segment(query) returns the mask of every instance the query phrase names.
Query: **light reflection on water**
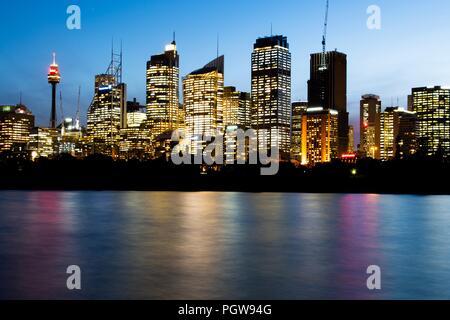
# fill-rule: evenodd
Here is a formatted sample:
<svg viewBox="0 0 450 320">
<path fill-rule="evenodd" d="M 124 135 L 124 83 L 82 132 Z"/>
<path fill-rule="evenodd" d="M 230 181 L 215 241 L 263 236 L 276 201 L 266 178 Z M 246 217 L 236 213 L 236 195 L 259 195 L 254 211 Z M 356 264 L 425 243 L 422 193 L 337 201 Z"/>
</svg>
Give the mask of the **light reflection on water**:
<svg viewBox="0 0 450 320">
<path fill-rule="evenodd" d="M 189 299 L 337 299 L 345 298 L 370 299 L 388 298 L 401 299 L 411 298 L 450 299 L 450 196 L 428 196 L 301 194 L 194 193 L 146 192 L 9 192 L 0 192 L 0 298 L 50 299 L 54 298 Z M 366 267 L 379 264 L 383 272 L 382 292 L 369 292 L 366 287 Z M 71 292 L 66 289 L 66 267 L 74 263 L 82 268 L 82 292 Z"/>
</svg>

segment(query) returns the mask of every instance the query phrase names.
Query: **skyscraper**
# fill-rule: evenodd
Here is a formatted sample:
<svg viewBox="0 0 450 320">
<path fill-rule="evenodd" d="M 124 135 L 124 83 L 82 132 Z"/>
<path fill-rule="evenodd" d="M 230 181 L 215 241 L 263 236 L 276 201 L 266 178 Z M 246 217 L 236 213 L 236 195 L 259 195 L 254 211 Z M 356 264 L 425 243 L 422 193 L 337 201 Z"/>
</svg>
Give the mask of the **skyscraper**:
<svg viewBox="0 0 450 320">
<path fill-rule="evenodd" d="M 252 128 L 257 131 L 258 144 L 260 148 L 270 149 L 272 147 L 278 147 L 280 152 L 281 159 L 288 160 L 290 156 L 291 140 L 290 134 L 291 118 L 291 55 L 286 37 L 280 35 L 256 39 L 252 56 Z"/>
<path fill-rule="evenodd" d="M 346 54 L 336 51 L 326 52 L 325 58 L 327 69 L 322 68 L 322 61 L 323 53 L 319 53 L 311 54 L 310 63 L 310 79 L 308 82 L 308 101 L 310 107 L 322 107 L 326 109 L 334 110 L 338 111 L 339 125 L 338 131 L 339 155 L 348 152 L 348 135 L 349 115 L 347 111 L 347 58 Z"/>
<path fill-rule="evenodd" d="M 302 145 L 302 118 L 308 107 L 308 102 L 292 102 L 292 115 L 291 138 L 291 159 L 294 160 L 301 161 Z"/>
<path fill-rule="evenodd" d="M 372 94 L 362 95 L 360 103 L 360 152 L 363 157 L 371 157 L 375 159 L 380 159 L 380 125 L 381 103 L 380 97 Z"/>
<path fill-rule="evenodd" d="M 206 141 L 200 138 L 205 135 L 214 136 L 219 132 L 224 132 L 223 115 L 224 75 L 224 56 L 220 56 L 209 63 L 202 68 L 192 72 L 183 79 L 183 90 L 185 114 L 185 132 L 186 138 L 191 140 L 191 153 L 195 154 L 206 146 Z"/>
<path fill-rule="evenodd" d="M 167 45 L 163 54 L 152 56 L 147 63 L 147 117 L 150 130 L 153 137 L 154 138 L 168 131 L 172 131 L 178 129 L 180 125 L 179 122 L 179 57 L 175 40 L 171 44 Z"/>
<path fill-rule="evenodd" d="M 413 109 L 417 115 L 417 135 L 418 151 L 425 155 L 434 155 L 439 154 L 445 157 L 450 156 L 450 89 L 437 86 L 433 88 L 422 87 L 412 89 L 413 103 Z"/>
<path fill-rule="evenodd" d="M 110 74 L 103 74 L 95 76 L 95 91 L 93 101 L 88 111 L 87 128 L 87 133 L 93 144 L 93 153 L 101 153 L 111 155 L 114 150 L 118 145 L 120 138 L 120 129 L 126 127 L 126 85 L 123 83 L 118 83 L 115 76 Z"/>
<path fill-rule="evenodd" d="M 14 145 L 19 145 L 26 146 L 30 139 L 30 134 L 34 124 L 35 119 L 31 112 L 23 105 L 20 104 L 15 106 L 4 105 L 0 107 L 0 152 L 6 151 L 10 151 Z"/>
<path fill-rule="evenodd" d="M 338 123 L 338 112 L 335 110 L 325 109 L 321 107 L 316 107 L 314 108 L 309 108 L 302 116 L 302 142 L 301 163 L 304 165 L 313 166 L 319 163 L 329 162 L 338 157 L 338 141 L 337 137 Z"/>
</svg>

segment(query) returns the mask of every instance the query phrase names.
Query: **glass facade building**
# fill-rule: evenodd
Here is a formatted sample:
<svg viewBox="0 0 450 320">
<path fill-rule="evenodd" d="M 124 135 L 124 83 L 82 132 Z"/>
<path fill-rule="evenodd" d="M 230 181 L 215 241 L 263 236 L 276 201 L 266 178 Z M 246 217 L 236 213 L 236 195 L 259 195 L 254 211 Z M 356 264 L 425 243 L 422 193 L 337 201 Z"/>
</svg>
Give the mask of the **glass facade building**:
<svg viewBox="0 0 450 320">
<path fill-rule="evenodd" d="M 250 120 L 251 110 L 251 97 L 250 93 L 237 91 L 235 87 L 224 87 L 223 108 L 223 112 L 224 126 L 238 126 L 242 128 L 249 128 L 251 124 Z"/>
<path fill-rule="evenodd" d="M 120 139 L 120 129 L 126 127 L 127 112 L 126 111 L 126 85 L 122 83 L 117 83 L 115 77 L 109 74 L 103 74 L 95 76 L 95 91 L 93 101 L 88 111 L 87 120 L 87 134 L 92 145 L 92 153 L 101 153 L 109 155 L 116 154 L 117 149 Z"/>
<path fill-rule="evenodd" d="M 10 106 L 8 105 L 0 106 L 0 152 L 6 151 L 10 151 L 13 146 L 18 144 L 26 146 L 30 139 L 30 134 L 34 124 L 35 119 L 31 112 L 23 105 Z"/>
<path fill-rule="evenodd" d="M 445 157 L 450 156 L 450 89 L 437 86 L 432 88 L 423 87 L 412 89 L 413 109 L 417 115 L 417 135 L 418 151 L 425 155 L 433 155 L 440 154 Z"/>
<path fill-rule="evenodd" d="M 329 162 L 338 157 L 338 138 L 337 134 L 338 128 L 338 111 L 326 109 L 319 107 L 315 108 L 310 108 L 302 115 L 302 146 L 301 161 L 302 165 L 313 166 L 319 163 Z"/>
<path fill-rule="evenodd" d="M 252 70 L 251 74 L 252 84 L 252 105 L 251 122 L 252 128 L 256 130 L 259 148 L 269 149 L 273 147 L 279 148 L 281 160 L 288 160 L 290 157 L 291 145 L 291 90 L 291 55 L 286 37 L 280 35 L 256 39 L 252 56 Z"/>
<path fill-rule="evenodd" d="M 148 125 L 153 138 L 170 131 L 176 130 L 180 127 L 179 104 L 179 57 L 175 40 L 171 44 L 167 45 L 163 54 L 152 56 L 147 63 L 146 86 L 147 97 L 146 100 Z"/>
<path fill-rule="evenodd" d="M 360 146 L 359 150 L 362 157 L 370 157 L 376 159 L 380 159 L 380 119 L 382 104 L 379 96 L 371 94 L 362 96 L 360 103 Z"/>
<path fill-rule="evenodd" d="M 224 130 L 223 115 L 224 83 L 224 56 L 221 56 L 204 66 L 204 67 L 189 74 L 183 79 L 183 91 L 185 114 L 185 137 L 191 141 L 191 153 L 195 154 L 204 148 L 207 142 L 201 138 L 206 135 L 214 136 L 219 132 L 223 134 Z"/>
</svg>

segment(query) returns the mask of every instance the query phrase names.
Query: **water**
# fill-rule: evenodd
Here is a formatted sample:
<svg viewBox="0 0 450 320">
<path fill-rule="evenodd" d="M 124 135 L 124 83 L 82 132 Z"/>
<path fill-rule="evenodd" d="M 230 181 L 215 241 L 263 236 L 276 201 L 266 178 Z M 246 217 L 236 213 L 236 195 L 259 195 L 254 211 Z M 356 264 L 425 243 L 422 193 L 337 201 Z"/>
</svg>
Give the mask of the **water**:
<svg viewBox="0 0 450 320">
<path fill-rule="evenodd" d="M 328 299 L 450 299 L 450 197 L 440 196 L 277 194 L 162 192 L 18 192 L 0 192 L 0 298 L 43 299 Z M 82 270 L 82 290 L 75 292 L 66 289 L 66 267 L 78 264 Z M 369 291 L 366 286 L 366 267 L 377 264 L 382 270 L 382 291 Z"/>
</svg>

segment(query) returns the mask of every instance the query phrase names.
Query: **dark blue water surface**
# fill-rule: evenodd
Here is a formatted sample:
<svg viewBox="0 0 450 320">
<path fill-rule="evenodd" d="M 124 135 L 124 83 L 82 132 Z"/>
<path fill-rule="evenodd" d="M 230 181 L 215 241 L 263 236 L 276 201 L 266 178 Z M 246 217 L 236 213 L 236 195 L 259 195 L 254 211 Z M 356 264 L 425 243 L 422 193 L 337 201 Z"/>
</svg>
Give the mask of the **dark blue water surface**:
<svg viewBox="0 0 450 320">
<path fill-rule="evenodd" d="M 0 298 L 49 299 L 107 299 L 338 299 L 345 298 L 368 299 L 407 299 L 411 298 L 450 299 L 450 196 L 436 196 L 297 194 L 280 194 L 161 192 L 24 192 L 0 192 Z M 382 270 L 382 291 L 369 291 L 366 286 L 366 270 L 369 265 L 379 265 Z M 79 265 L 82 270 L 82 291 L 69 291 L 66 287 L 68 265 Z"/>
</svg>

